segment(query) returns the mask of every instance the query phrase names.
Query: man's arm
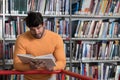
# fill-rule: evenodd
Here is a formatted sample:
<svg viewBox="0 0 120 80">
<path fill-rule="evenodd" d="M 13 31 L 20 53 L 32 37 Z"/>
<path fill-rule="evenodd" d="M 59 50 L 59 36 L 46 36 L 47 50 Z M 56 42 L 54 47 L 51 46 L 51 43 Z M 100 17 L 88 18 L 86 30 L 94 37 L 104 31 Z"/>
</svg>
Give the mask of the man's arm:
<svg viewBox="0 0 120 80">
<path fill-rule="evenodd" d="M 13 56 L 13 60 L 14 64 L 13 64 L 15 69 L 17 70 L 24 71 L 30 70 L 29 64 L 22 63 L 20 59 L 19 59 L 17 55 L 18 53 L 21 54 L 26 54 L 25 45 L 22 45 L 26 43 L 23 43 L 22 39 L 20 38 L 22 37 L 18 37 L 15 44 L 15 48 Z"/>
<path fill-rule="evenodd" d="M 53 55 L 55 56 L 56 61 L 56 65 L 53 70 L 60 70 L 65 68 L 66 64 L 66 54 L 65 53 L 63 41 L 61 37 L 59 36 L 56 41 L 57 41 L 57 46 L 56 44 L 55 50 Z"/>
</svg>

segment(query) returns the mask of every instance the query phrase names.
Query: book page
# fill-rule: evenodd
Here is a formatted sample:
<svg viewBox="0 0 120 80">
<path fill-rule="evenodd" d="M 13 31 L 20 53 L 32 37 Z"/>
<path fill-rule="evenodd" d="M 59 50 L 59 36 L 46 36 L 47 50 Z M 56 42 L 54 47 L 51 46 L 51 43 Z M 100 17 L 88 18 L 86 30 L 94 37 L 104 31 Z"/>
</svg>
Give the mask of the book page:
<svg viewBox="0 0 120 80">
<path fill-rule="evenodd" d="M 53 55 L 52 54 L 49 54 L 41 56 L 37 56 L 36 55 L 35 60 L 38 60 L 45 61 L 48 67 L 55 66 L 56 64 L 55 63 L 55 59 Z"/>
<path fill-rule="evenodd" d="M 37 56 L 34 58 L 49 58 L 54 59 L 54 56 L 51 54 L 46 54 L 48 55 Z"/>
<path fill-rule="evenodd" d="M 22 62 L 24 63 L 28 63 L 32 61 L 33 59 L 34 61 L 34 56 L 26 54 L 17 54 L 17 55 Z"/>
</svg>

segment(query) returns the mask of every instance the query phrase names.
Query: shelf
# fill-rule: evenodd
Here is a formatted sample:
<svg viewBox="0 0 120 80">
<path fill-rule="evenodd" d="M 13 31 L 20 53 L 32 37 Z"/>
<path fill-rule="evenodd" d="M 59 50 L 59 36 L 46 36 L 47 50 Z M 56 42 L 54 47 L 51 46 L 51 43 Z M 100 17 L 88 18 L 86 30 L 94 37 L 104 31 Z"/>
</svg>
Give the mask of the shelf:
<svg viewBox="0 0 120 80">
<path fill-rule="evenodd" d="M 58 18 L 62 17 L 69 18 L 71 16 L 69 15 L 43 15 L 43 17 L 49 18 L 49 17 L 53 18 L 51 17 L 56 18 L 54 17 Z M 26 14 L 6 14 L 4 15 L 9 17 L 10 16 L 15 16 L 24 17 L 28 15 Z M 0 15 L 1 17 L 2 15 L 3 14 Z"/>
<path fill-rule="evenodd" d="M 107 40 L 111 41 L 116 40 L 120 40 L 120 38 L 71 38 L 71 40 L 77 41 L 78 40 L 91 41 L 104 41 L 102 40 L 109 41 Z"/>
<path fill-rule="evenodd" d="M 9 42 L 13 41 L 12 42 L 16 40 L 16 38 L 5 38 L 5 41 L 11 41 Z M 61 38 L 65 41 L 69 41 L 71 39 L 69 38 Z M 1 40 L 2 40 L 2 39 L 1 38 Z"/>
<path fill-rule="evenodd" d="M 5 40 L 10 40 L 15 41 L 17 39 L 15 38 L 5 38 Z"/>
<path fill-rule="evenodd" d="M 54 17 L 58 18 L 62 17 L 67 18 L 71 17 L 69 16 L 71 15 L 43 15 L 43 17 L 49 17 L 47 18 L 51 17 L 56 18 Z"/>
<path fill-rule="evenodd" d="M 4 15 L 8 17 L 11 16 L 17 16 L 24 17 L 28 15 L 26 14 L 6 14 Z"/>
<path fill-rule="evenodd" d="M 82 60 L 83 63 L 96 63 L 94 62 L 101 63 L 111 63 L 116 62 L 120 62 L 120 58 L 119 60 Z"/>
<path fill-rule="evenodd" d="M 107 16 L 97 15 L 70 15 L 72 16 L 68 15 L 43 15 L 43 17 L 56 17 L 57 18 L 62 17 L 71 18 L 69 17 L 74 18 L 88 18 L 86 19 L 91 18 L 96 18 L 103 19 L 106 18 L 104 19 L 109 18 L 109 19 L 112 18 L 110 19 L 119 18 L 120 16 L 120 15 L 111 16 Z M 23 16 L 24 17 L 28 15 L 26 14 L 5 14 L 5 16 L 18 16 L 22 17 Z M 3 16 L 3 14 L 0 14 L 0 16 Z"/>
<path fill-rule="evenodd" d="M 82 63 L 80 62 L 85 63 L 109 63 L 116 62 L 120 62 L 120 58 L 119 60 L 93 60 L 95 59 L 91 60 L 90 59 L 88 60 L 72 60 L 72 63 Z"/>
<path fill-rule="evenodd" d="M 97 15 L 71 15 L 71 18 L 88 18 L 86 19 L 91 18 L 97 18 L 102 19 L 107 18 L 111 19 L 110 18 L 114 19 L 115 18 L 119 18 L 120 16 L 120 15 L 111 16 L 107 16 Z"/>
<path fill-rule="evenodd" d="M 0 17 L 3 17 L 3 15 L 4 14 L 0 13 Z"/>
<path fill-rule="evenodd" d="M 13 65 L 13 59 L 5 59 L 5 64 L 8 65 Z M 0 62 L 0 66 L 3 65 L 3 61 L 1 59 Z"/>
</svg>

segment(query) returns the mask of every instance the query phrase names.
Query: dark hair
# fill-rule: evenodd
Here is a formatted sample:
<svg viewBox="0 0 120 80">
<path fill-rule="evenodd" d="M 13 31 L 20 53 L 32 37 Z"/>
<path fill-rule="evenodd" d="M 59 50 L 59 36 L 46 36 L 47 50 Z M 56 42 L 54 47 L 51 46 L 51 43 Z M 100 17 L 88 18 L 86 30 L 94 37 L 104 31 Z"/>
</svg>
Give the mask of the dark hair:
<svg viewBox="0 0 120 80">
<path fill-rule="evenodd" d="M 34 12 L 30 11 L 29 13 L 28 11 L 28 16 L 25 18 L 26 24 L 28 27 L 36 27 L 40 25 L 41 23 L 43 26 L 43 18 L 40 12 Z"/>
</svg>

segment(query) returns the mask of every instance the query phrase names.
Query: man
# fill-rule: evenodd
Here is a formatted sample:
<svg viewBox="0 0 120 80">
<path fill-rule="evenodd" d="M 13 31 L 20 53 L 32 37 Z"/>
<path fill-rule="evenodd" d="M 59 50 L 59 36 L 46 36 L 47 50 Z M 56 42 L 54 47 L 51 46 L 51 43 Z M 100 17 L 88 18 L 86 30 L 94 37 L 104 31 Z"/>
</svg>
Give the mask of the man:
<svg viewBox="0 0 120 80">
<path fill-rule="evenodd" d="M 26 24 L 30 30 L 18 36 L 15 44 L 14 59 L 13 57 L 14 61 L 14 67 L 16 70 L 25 71 L 37 69 L 43 69 L 52 71 L 64 69 L 66 64 L 66 58 L 64 50 L 63 41 L 62 39 L 58 34 L 51 31 L 45 29 L 45 25 L 44 24 L 42 15 L 38 12 L 29 12 L 27 17 L 25 18 Z M 31 62 L 26 64 L 21 62 L 19 58 L 18 59 L 17 54 L 29 54 L 35 56 L 39 56 L 49 54 L 53 54 L 54 58 L 55 58 L 56 66 L 47 68 L 45 62 L 39 62 L 38 60 L 38 63 Z M 34 75 L 25 75 L 25 80 L 50 80 L 51 76 L 50 74 L 38 74 Z"/>
</svg>

